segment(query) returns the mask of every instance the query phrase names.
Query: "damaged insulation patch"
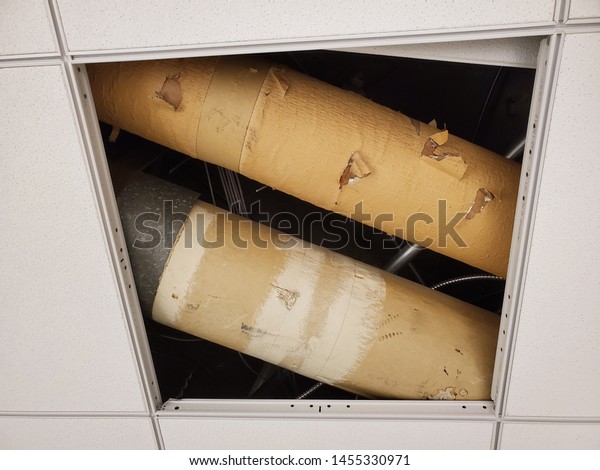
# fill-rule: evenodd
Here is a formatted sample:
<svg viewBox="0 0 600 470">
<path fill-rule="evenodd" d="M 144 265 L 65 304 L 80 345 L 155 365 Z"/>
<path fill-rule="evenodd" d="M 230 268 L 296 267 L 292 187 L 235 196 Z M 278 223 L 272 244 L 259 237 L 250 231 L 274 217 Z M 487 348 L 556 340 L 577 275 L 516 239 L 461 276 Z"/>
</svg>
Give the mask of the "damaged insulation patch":
<svg viewBox="0 0 600 470">
<path fill-rule="evenodd" d="M 300 296 L 300 292 L 294 290 L 294 291 L 272 284 L 275 289 L 276 289 L 277 293 L 277 297 L 283 301 L 287 309 L 287 310 L 291 310 L 296 302 L 299 296 Z"/>
<path fill-rule="evenodd" d="M 279 89 L 284 97 L 287 92 L 289 87 L 289 83 L 286 78 L 283 69 L 277 68 L 272 68 L 271 72 Z"/>
<path fill-rule="evenodd" d="M 168 75 L 160 91 L 156 91 L 156 96 L 160 99 L 164 101 L 173 106 L 174 110 L 177 110 L 181 104 L 182 98 L 181 86 L 179 81 L 180 77 L 180 73 L 173 75 Z"/>
<path fill-rule="evenodd" d="M 358 151 L 354 151 L 350 157 L 347 164 L 340 177 L 339 182 L 340 192 L 344 186 L 355 184 L 359 180 L 370 175 L 371 171 L 367 164 Z"/>
<path fill-rule="evenodd" d="M 445 151 L 441 148 L 448 140 L 448 132 L 449 131 L 445 130 L 432 135 L 427 139 L 425 143 L 422 151 L 420 156 L 425 156 L 433 159 L 437 161 L 440 161 L 448 157 L 458 157 L 458 153 L 454 152 L 449 152 Z"/>
<path fill-rule="evenodd" d="M 475 215 L 481 212 L 487 204 L 495 199 L 494 195 L 489 191 L 481 187 L 477 192 L 476 196 L 473 203 L 470 208 L 465 218 L 468 220 L 474 219 Z"/>
<path fill-rule="evenodd" d="M 274 96 L 277 96 L 281 98 L 285 97 L 286 94 L 290 85 L 285 75 L 285 69 L 278 67 L 273 67 L 269 70 L 268 75 L 271 79 L 272 82 L 270 87 L 264 92 L 266 96 L 270 95 L 272 92 L 276 92 Z"/>
<path fill-rule="evenodd" d="M 463 388 L 456 390 L 455 387 L 448 387 L 444 389 L 438 389 L 438 393 L 434 395 L 429 395 L 426 399 L 433 400 L 456 400 L 457 397 L 464 398 L 468 395 L 468 391 Z"/>
</svg>

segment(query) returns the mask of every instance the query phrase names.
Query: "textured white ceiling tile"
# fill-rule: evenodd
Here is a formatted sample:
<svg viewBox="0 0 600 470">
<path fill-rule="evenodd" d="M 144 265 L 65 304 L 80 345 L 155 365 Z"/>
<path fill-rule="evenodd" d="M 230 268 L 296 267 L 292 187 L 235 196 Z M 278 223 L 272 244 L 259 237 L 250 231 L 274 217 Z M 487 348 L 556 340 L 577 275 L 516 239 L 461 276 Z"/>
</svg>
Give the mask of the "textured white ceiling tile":
<svg viewBox="0 0 600 470">
<path fill-rule="evenodd" d="M 595 450 L 600 449 L 600 423 L 503 423 L 499 449 L 548 450 Z"/>
<path fill-rule="evenodd" d="M 359 419 L 336 420 L 332 419 L 254 419 L 160 418 L 159 422 L 166 449 L 219 449 L 226 443 L 229 448 L 242 449 L 395 449 L 400 447 L 407 449 L 490 449 L 495 422 L 421 421 L 394 421 Z"/>
<path fill-rule="evenodd" d="M 2 0 L 0 7 L 0 55 L 18 55 L 34 53 L 54 53 L 58 52 L 54 28 L 46 0 Z"/>
<path fill-rule="evenodd" d="M 600 0 L 570 0 L 569 17 L 571 19 L 600 18 Z"/>
<path fill-rule="evenodd" d="M 6 417 L 0 417 L 0 449 L 30 449 L 69 450 L 78 449 L 89 450 L 93 449 L 146 450 L 157 449 L 157 444 L 150 418 L 106 418 L 102 417 L 88 418 L 24 417 Z"/>
<path fill-rule="evenodd" d="M 146 408 L 133 351 L 126 329 L 124 314 L 108 255 L 63 73 L 59 66 L 0 69 L 0 81 L 3 85 L 0 101 L 0 154 L 0 257 L 2 264 L 0 272 L 0 411 L 142 411 Z"/>
<path fill-rule="evenodd" d="M 600 178 L 597 150 L 600 146 L 600 134 L 597 129 L 600 115 L 600 34 L 567 35 L 565 40 L 542 176 L 523 300 L 518 328 L 506 413 L 513 416 L 600 416 L 600 402 L 596 397 L 600 387 L 600 218 L 600 212 L 595 194 Z"/>
<path fill-rule="evenodd" d="M 425 3 L 408 0 L 341 0 L 335 1 L 307 0 L 300 2 L 293 0 L 270 1 L 266 0 L 185 0 L 174 2 L 167 0 L 108 0 L 89 2 L 82 9 L 80 0 L 58 0 L 61 18 L 65 29 L 69 50 L 76 51 L 212 44 L 227 42 L 264 41 L 337 36 L 347 36 L 408 31 L 439 30 L 468 27 L 546 22 L 552 21 L 554 10 L 554 0 L 504 1 L 483 0 L 475 2 L 452 0 L 435 0 Z"/>
</svg>

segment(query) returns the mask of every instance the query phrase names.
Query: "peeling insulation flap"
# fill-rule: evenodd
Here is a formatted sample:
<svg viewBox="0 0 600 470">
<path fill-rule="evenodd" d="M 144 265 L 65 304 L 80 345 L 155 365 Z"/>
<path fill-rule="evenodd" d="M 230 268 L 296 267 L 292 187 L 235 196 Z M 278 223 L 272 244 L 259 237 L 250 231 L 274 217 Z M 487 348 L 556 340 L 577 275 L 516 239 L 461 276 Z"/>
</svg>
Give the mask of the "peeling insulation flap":
<svg viewBox="0 0 600 470">
<path fill-rule="evenodd" d="M 261 359 L 322 382 L 369 397 L 416 399 L 489 399 L 499 317 L 479 308 L 338 254 L 285 235 L 202 202 L 198 202 L 192 207 L 189 217 L 171 252 L 159 284 L 152 311 L 153 319 L 166 325 Z"/>
<path fill-rule="evenodd" d="M 369 216 L 359 221 L 499 276 L 506 275 L 520 170 L 519 165 L 480 147 L 382 106 L 354 93 L 342 90 L 283 66 L 274 65 L 252 56 L 89 65 L 89 76 L 100 120 L 184 153 L 225 167 L 322 208 L 356 219 L 358 205 Z"/>
</svg>

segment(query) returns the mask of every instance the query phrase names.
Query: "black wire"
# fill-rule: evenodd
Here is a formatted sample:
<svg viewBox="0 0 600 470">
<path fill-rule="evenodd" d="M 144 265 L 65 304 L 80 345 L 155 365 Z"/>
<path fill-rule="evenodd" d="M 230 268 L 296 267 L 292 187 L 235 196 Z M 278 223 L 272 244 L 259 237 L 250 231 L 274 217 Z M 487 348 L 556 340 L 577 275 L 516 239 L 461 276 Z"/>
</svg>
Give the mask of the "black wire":
<svg viewBox="0 0 600 470">
<path fill-rule="evenodd" d="M 198 364 L 196 364 L 190 371 L 189 375 L 186 378 L 179 392 L 175 398 L 176 399 L 181 399 L 183 396 L 185 391 L 189 385 L 189 383 L 193 376 L 198 366 Z"/>
<path fill-rule="evenodd" d="M 466 302 L 470 303 L 473 303 L 488 297 L 490 297 L 494 295 L 501 294 L 504 292 L 504 288 L 490 292 L 487 293 L 471 299 Z"/>
<path fill-rule="evenodd" d="M 503 69 L 502 65 L 498 70 L 490 88 L 483 106 L 473 135 L 472 141 L 475 142 L 482 121 L 489 101 L 495 88 L 496 84 Z"/>
<path fill-rule="evenodd" d="M 248 369 L 256 376 L 257 376 L 261 375 L 253 369 L 246 360 L 241 352 L 238 352 L 238 355 L 243 363 L 246 367 Z"/>
<path fill-rule="evenodd" d="M 150 333 L 152 334 L 159 337 L 177 341 L 186 342 L 202 342 L 206 340 L 199 338 L 184 338 L 172 336 L 167 335 L 158 333 Z"/>
</svg>

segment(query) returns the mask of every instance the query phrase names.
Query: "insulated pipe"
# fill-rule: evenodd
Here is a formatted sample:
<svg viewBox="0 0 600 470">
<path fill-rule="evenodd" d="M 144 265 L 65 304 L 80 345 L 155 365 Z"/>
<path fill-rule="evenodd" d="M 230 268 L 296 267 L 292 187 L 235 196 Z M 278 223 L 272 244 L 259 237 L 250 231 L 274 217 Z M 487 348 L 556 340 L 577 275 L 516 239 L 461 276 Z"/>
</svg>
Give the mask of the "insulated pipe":
<svg viewBox="0 0 600 470">
<path fill-rule="evenodd" d="M 272 64 L 252 56 L 97 64 L 87 66 L 99 119 L 103 121 L 184 153 L 225 167 L 328 210 L 334 211 L 494 274 L 505 277 L 521 166 L 487 150 L 382 106 L 354 93 L 342 90 L 283 66 Z"/>
<path fill-rule="evenodd" d="M 184 208 L 189 202 L 190 193 L 177 194 L 177 187 L 145 175 L 142 180 L 120 189 L 118 199 L 137 284 L 140 269 L 160 272 L 150 277 L 158 284 L 139 292 L 140 299 L 152 299 L 152 317 L 155 321 L 255 357 L 322 382 L 369 397 L 415 399 L 489 399 L 499 320 L 497 315 L 331 251 L 306 243 L 203 202 L 194 202 L 163 267 L 159 268 L 153 251 L 136 243 L 136 239 L 147 241 L 154 225 L 141 224 L 139 216 L 146 218 L 158 207 L 164 207 L 154 196 L 149 198 L 146 207 L 140 204 L 147 185 L 153 195 L 162 194 L 183 201 L 178 207 Z M 163 233 L 168 239 L 178 227 L 168 223 Z M 151 216 L 155 224 L 164 223 Z"/>
<path fill-rule="evenodd" d="M 199 198 L 199 194 L 187 189 L 139 171 L 132 171 L 122 165 L 114 165 L 111 169 L 113 176 L 113 183 L 123 230 L 128 249 L 129 258 L 141 309 L 144 315 L 150 316 L 160 277 L 178 233 L 192 207 Z"/>
</svg>

